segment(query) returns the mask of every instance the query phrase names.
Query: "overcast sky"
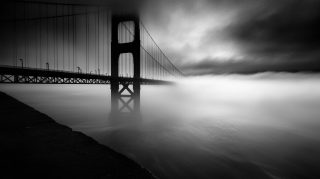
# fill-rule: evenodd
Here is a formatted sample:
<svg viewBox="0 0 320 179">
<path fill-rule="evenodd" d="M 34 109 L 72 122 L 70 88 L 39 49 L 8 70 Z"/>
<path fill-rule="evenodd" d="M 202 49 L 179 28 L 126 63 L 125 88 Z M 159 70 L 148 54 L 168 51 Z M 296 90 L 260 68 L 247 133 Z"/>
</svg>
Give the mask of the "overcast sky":
<svg viewBox="0 0 320 179">
<path fill-rule="evenodd" d="M 193 75 L 199 75 L 229 73 L 254 73 L 268 71 L 281 71 L 292 72 L 307 71 L 320 72 L 320 0 L 280 0 L 276 1 L 266 0 L 90 0 L 91 3 L 110 3 L 122 10 L 127 8 L 131 10 L 135 7 L 139 8 L 142 20 L 154 39 L 171 60 L 186 74 Z M 88 3 L 89 0 L 60 0 L 73 3 Z"/>
<path fill-rule="evenodd" d="M 196 75 L 222 73 L 254 73 L 264 71 L 320 71 L 320 1 L 316 0 L 283 0 L 279 1 L 261 0 L 163 0 L 159 1 L 148 0 L 138 5 L 142 8 L 142 18 L 152 35 L 164 51 L 172 60 L 176 64 L 187 74 Z"/>
</svg>

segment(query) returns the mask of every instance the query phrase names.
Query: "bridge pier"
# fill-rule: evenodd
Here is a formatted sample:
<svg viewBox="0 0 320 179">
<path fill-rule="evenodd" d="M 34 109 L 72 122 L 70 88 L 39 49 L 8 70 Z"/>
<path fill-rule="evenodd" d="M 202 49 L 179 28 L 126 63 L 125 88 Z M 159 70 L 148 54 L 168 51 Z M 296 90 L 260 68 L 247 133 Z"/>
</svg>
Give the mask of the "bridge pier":
<svg viewBox="0 0 320 179">
<path fill-rule="evenodd" d="M 140 77 L 140 26 L 139 19 L 137 15 L 112 15 L 112 27 L 111 36 L 112 40 L 111 45 L 111 78 L 112 76 L 111 85 L 111 115 L 120 116 L 118 115 L 135 116 L 140 115 Z M 123 79 L 119 80 L 119 58 L 122 53 L 131 53 L 133 58 L 133 81 L 127 81 Z M 118 38 L 119 32 L 119 24 L 125 22 L 134 22 L 134 37 L 132 41 L 128 42 L 120 43 Z"/>
</svg>

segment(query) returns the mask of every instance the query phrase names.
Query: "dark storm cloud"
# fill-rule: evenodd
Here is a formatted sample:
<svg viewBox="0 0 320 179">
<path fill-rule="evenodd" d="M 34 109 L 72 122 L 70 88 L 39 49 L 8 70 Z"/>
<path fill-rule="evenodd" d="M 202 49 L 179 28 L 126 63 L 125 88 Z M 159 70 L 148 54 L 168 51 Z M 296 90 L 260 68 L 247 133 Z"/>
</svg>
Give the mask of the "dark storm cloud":
<svg viewBox="0 0 320 179">
<path fill-rule="evenodd" d="M 133 1 L 146 18 L 151 18 L 151 31 L 156 36 L 160 34 L 157 39 L 163 46 L 174 62 L 192 74 L 219 73 L 253 73 L 263 71 L 319 71 L 320 45 L 320 1 L 314 0 L 285 0 L 279 1 L 257 0 L 196 0 L 164 0 L 160 1 L 152 0 L 145 0 L 137 2 Z M 205 28 L 201 31 L 192 31 L 199 28 Z M 212 16 L 212 21 L 204 16 Z M 118 4 L 125 4 L 124 1 L 118 1 Z M 224 18 L 230 14 L 230 18 Z M 170 31 L 177 31 L 171 34 Z M 188 33 L 193 34 L 188 37 Z M 131 5 L 125 7 L 130 8 Z M 197 37 L 193 36 L 197 33 Z"/>
<path fill-rule="evenodd" d="M 285 71 L 292 72 L 307 71 L 320 72 L 320 58 L 320 1 L 312 0 L 286 0 L 273 2 L 261 0 L 259 1 L 234 1 L 230 0 L 225 2 L 217 1 L 209 1 L 203 2 L 212 5 L 216 5 L 231 12 L 235 9 L 238 9 L 236 18 L 231 22 L 226 22 L 226 27 L 218 31 L 214 28 L 206 31 L 202 36 L 201 43 L 202 48 L 215 45 L 217 41 L 224 42 L 229 42 L 236 45 L 242 53 L 242 56 L 233 55 L 235 56 L 225 58 L 205 57 L 199 60 L 186 62 L 181 66 L 190 74 L 228 73 L 256 73 L 266 71 Z"/>
<path fill-rule="evenodd" d="M 265 7 L 257 12 L 253 12 L 252 14 L 248 14 L 246 18 L 240 20 L 234 25 L 229 28 L 234 38 L 240 42 L 248 45 L 247 51 L 254 53 L 261 54 L 265 53 L 267 55 L 274 53 L 286 53 L 291 52 L 300 53 L 309 52 L 315 50 L 319 50 L 320 44 L 320 1 L 310 0 L 300 1 L 302 0 L 292 0 L 288 1 L 283 1 L 279 3 L 272 3 L 265 5 Z"/>
</svg>

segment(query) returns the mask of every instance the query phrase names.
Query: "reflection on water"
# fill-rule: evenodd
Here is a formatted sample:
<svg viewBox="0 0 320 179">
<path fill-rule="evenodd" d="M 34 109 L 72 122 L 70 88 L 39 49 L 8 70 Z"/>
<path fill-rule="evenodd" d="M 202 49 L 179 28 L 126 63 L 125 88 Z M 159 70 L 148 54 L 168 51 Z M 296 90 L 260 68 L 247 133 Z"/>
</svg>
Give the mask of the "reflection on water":
<svg viewBox="0 0 320 179">
<path fill-rule="evenodd" d="M 100 142 L 109 146 L 137 161 L 161 178 L 320 178 L 320 111 L 320 75 L 304 74 L 281 74 L 265 73 L 263 74 L 243 76 L 237 75 L 206 77 L 199 77 L 187 79 L 174 86 L 144 86 L 141 91 L 142 97 L 142 121 L 114 124 L 110 124 L 107 119 L 110 106 L 110 93 L 109 86 L 93 85 L 66 86 L 62 85 L 1 85 L 0 89 L 50 116 L 60 123 L 70 126 L 75 130 L 80 130 L 93 137 Z"/>
</svg>

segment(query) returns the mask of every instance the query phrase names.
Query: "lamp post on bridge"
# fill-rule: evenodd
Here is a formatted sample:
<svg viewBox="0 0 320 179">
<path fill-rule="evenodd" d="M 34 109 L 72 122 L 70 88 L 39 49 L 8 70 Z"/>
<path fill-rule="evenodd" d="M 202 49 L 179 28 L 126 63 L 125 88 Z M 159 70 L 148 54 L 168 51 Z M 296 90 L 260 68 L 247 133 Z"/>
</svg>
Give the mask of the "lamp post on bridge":
<svg viewBox="0 0 320 179">
<path fill-rule="evenodd" d="M 49 63 L 47 61 L 46 65 L 46 69 L 49 70 Z"/>
<path fill-rule="evenodd" d="M 19 59 L 19 60 L 21 63 L 21 67 L 24 68 L 24 66 L 23 59 Z"/>
<path fill-rule="evenodd" d="M 78 66 L 77 65 L 78 73 L 81 73 L 81 68 Z"/>
</svg>

